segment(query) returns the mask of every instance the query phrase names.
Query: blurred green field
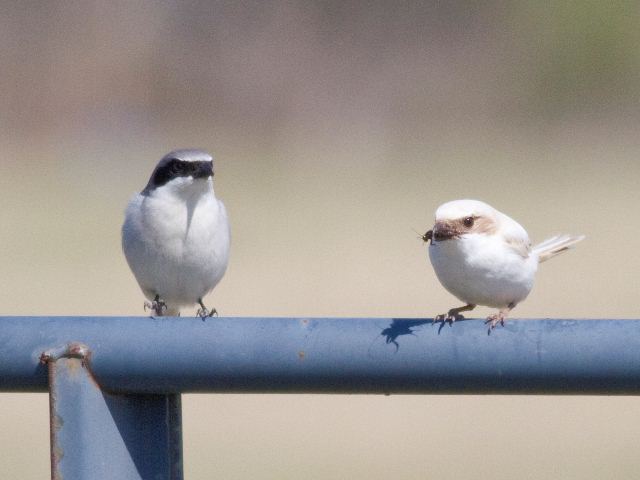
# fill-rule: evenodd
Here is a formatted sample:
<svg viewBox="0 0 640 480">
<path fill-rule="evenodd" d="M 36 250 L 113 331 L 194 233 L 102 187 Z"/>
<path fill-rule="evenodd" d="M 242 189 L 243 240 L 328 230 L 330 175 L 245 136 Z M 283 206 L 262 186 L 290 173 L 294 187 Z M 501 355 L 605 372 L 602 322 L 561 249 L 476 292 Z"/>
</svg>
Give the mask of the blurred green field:
<svg viewBox="0 0 640 480">
<path fill-rule="evenodd" d="M 224 316 L 373 316 L 430 317 L 457 304 L 438 283 L 417 234 L 431 225 L 437 205 L 455 198 L 481 198 L 521 222 L 535 242 L 560 232 L 587 234 L 587 239 L 571 252 L 541 266 L 533 293 L 514 312 L 515 317 L 638 318 L 640 134 L 640 65 L 638 9 L 634 2 L 563 2 L 554 5 L 452 2 L 442 3 L 260 2 L 114 3 L 53 1 L 43 5 L 4 3 L 0 13 L 0 146 L 0 207 L 0 315 L 143 315 L 141 294 L 120 250 L 120 228 L 127 199 L 144 186 L 157 159 L 173 148 L 192 146 L 209 149 L 216 158 L 215 192 L 226 202 L 232 224 L 232 255 L 227 275 L 208 300 Z M 640 402 L 630 397 L 190 395 L 184 396 L 185 478 L 436 479 L 568 479 L 637 478 L 640 474 L 634 426 L 640 422 Z M 0 477 L 29 480 L 48 477 L 48 396 L 0 393 Z"/>
</svg>

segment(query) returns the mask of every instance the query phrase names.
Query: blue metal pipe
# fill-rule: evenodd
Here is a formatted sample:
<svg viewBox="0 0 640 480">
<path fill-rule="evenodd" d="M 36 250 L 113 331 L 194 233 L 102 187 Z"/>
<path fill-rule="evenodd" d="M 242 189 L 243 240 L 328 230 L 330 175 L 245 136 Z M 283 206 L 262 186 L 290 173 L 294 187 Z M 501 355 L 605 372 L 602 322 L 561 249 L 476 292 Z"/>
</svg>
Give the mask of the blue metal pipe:
<svg viewBox="0 0 640 480">
<path fill-rule="evenodd" d="M 49 361 L 51 436 L 51 479 L 134 480 L 152 479 L 157 480 L 183 480 L 180 395 L 112 395 L 101 390 L 95 383 L 79 358 L 61 358 Z"/>
<path fill-rule="evenodd" d="M 508 320 L 505 328 L 497 327 L 490 336 L 481 320 L 459 321 L 452 325 L 431 324 L 431 320 L 376 318 L 209 318 L 203 321 L 198 318 L 95 317 L 0 317 L 0 391 L 47 391 L 47 369 L 39 360 L 42 352 L 77 342 L 87 345 L 90 351 L 89 368 L 102 389 L 119 393 L 245 392 L 407 393 L 640 394 L 640 320 Z"/>
</svg>

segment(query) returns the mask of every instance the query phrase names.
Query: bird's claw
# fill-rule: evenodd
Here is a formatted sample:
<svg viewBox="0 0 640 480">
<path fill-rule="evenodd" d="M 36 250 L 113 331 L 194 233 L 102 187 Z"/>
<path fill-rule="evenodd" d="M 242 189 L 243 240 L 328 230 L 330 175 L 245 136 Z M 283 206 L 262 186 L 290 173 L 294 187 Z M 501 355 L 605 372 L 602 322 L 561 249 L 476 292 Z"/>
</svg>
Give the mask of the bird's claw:
<svg viewBox="0 0 640 480">
<path fill-rule="evenodd" d="M 197 316 L 198 316 L 204 321 L 206 318 L 211 317 L 217 317 L 218 313 L 216 309 L 214 308 L 210 311 L 205 307 L 201 307 L 197 312 Z"/>
<path fill-rule="evenodd" d="M 164 301 L 159 299 L 156 299 L 151 302 L 147 301 L 144 302 L 144 310 L 147 311 L 147 309 L 151 310 L 155 315 L 159 316 L 163 316 L 167 309 L 167 305 Z"/>
<path fill-rule="evenodd" d="M 434 319 L 433 318 L 433 323 L 448 323 L 451 325 L 457 320 L 461 320 L 465 318 L 462 314 L 452 311 L 447 312 L 449 313 L 436 315 Z"/>
<path fill-rule="evenodd" d="M 488 316 L 485 322 L 485 324 L 489 324 L 489 334 L 491 330 L 495 329 L 495 328 L 499 322 L 501 326 L 504 326 L 505 322 L 505 317 L 506 317 L 502 312 L 498 312 L 498 313 Z"/>
</svg>

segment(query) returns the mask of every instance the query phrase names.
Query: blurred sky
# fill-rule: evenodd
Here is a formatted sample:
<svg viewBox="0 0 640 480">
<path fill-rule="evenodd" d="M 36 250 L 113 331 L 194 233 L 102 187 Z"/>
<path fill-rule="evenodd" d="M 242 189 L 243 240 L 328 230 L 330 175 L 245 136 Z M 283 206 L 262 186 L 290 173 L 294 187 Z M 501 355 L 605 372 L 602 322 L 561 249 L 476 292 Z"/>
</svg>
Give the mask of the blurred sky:
<svg viewBox="0 0 640 480">
<path fill-rule="evenodd" d="M 142 315 L 143 298 L 120 252 L 120 228 L 127 199 L 143 188 L 156 161 L 170 149 L 194 146 L 208 149 L 216 156 L 216 190 L 230 212 L 233 238 L 230 270 L 209 300 L 223 315 L 395 316 L 430 317 L 458 304 L 438 283 L 415 231 L 424 232 L 431 224 L 436 206 L 448 200 L 466 197 L 483 199 L 521 222 L 535 242 L 559 232 L 587 234 L 576 250 L 542 266 L 532 295 L 513 312 L 517 317 L 638 318 L 638 217 L 640 168 L 640 5 L 631 1 L 595 2 L 246 2 L 2 2 L 0 10 L 0 203 L 1 315 Z M 187 478 L 401 478 L 570 478 L 637 477 L 640 471 L 631 427 L 640 421 L 640 406 L 632 398 L 263 396 L 185 395 L 185 469 Z M 0 404 L 0 466 L 3 478 L 44 478 L 48 470 L 47 396 L 2 394 Z M 14 443 L 17 429 L 27 442 Z"/>
</svg>

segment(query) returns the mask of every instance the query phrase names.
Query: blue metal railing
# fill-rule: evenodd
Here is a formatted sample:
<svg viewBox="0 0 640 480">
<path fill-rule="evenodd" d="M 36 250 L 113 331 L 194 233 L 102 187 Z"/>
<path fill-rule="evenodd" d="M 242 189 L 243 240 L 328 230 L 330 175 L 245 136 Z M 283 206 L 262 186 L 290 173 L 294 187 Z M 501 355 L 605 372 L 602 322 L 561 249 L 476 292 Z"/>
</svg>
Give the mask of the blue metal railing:
<svg viewBox="0 0 640 480">
<path fill-rule="evenodd" d="M 39 359 L 44 351 L 63 347 L 72 342 L 83 343 L 91 352 L 87 364 L 99 385 L 112 393 L 248 392 L 414 393 L 487 393 L 640 394 L 640 320 L 510 320 L 489 335 L 481 320 L 457 321 L 453 326 L 434 324 L 429 320 L 373 318 L 212 318 L 202 321 L 198 318 L 80 317 L 0 317 L 0 391 L 44 391 L 48 389 L 47 368 Z"/>
<path fill-rule="evenodd" d="M 640 320 L 511 320 L 488 335 L 486 327 L 480 320 L 459 321 L 452 325 L 432 324 L 430 320 L 378 318 L 210 318 L 205 321 L 196 318 L 52 317 L 0 317 L 0 391 L 50 391 L 53 478 L 181 479 L 180 392 L 401 393 L 640 394 Z"/>
</svg>

